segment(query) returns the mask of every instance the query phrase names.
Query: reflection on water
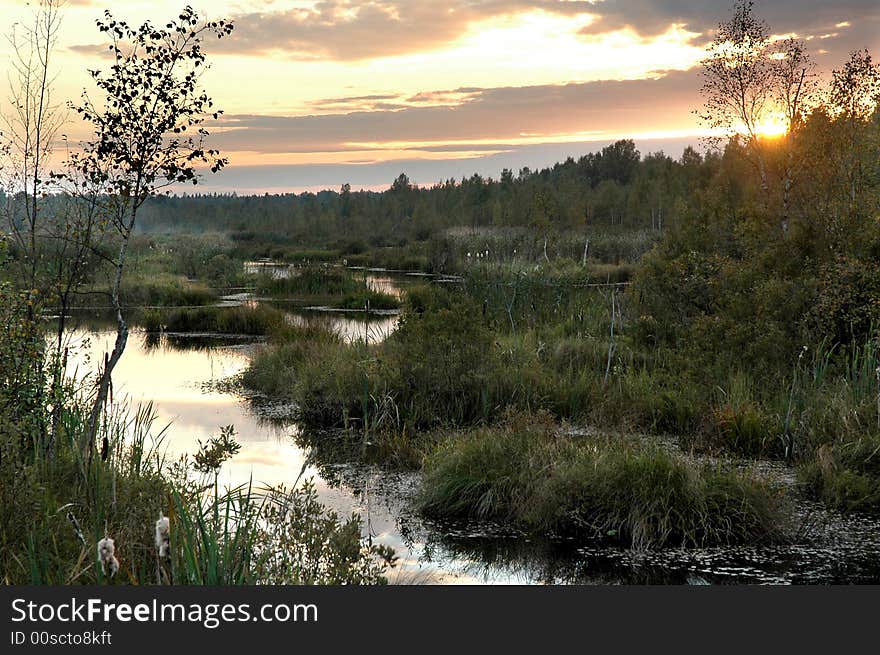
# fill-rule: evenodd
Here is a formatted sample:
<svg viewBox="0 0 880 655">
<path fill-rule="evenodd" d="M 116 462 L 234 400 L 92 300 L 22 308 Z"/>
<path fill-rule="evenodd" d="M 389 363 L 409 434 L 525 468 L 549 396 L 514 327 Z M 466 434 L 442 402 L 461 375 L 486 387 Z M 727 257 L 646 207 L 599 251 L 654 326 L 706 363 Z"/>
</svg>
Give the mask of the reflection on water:
<svg viewBox="0 0 880 655">
<path fill-rule="evenodd" d="M 362 517 L 365 536 L 395 549 L 400 563 L 390 575 L 393 582 L 527 582 L 531 579 L 506 572 L 499 578 L 472 574 L 473 563 L 465 556 L 452 555 L 436 558 L 437 547 L 427 548 L 425 528 L 406 510 L 416 482 L 414 474 L 390 474 L 375 467 L 345 462 L 323 462 L 319 468 L 306 441 L 298 437 L 297 427 L 287 422 L 265 419 L 258 406 L 237 395 L 221 391 L 223 381 L 243 371 L 255 346 L 251 343 L 230 343 L 222 338 L 199 337 L 189 344 L 183 335 L 152 337 L 139 330 L 132 330 L 125 353 L 114 371 L 113 384 L 116 402 L 142 403 L 152 401 L 157 415 L 156 431 L 171 423 L 165 443 L 170 457 L 196 452 L 199 442 L 217 434 L 220 426 L 233 424 L 242 450 L 221 468 L 220 484 L 293 485 L 300 477 L 313 480 L 321 502 L 345 516 L 354 512 Z M 116 333 L 106 329 L 97 331 L 82 330 L 71 333 L 69 373 L 82 379 L 112 348 Z M 430 551 L 436 556 L 428 562 L 423 556 Z"/>
<path fill-rule="evenodd" d="M 246 274 L 255 275 L 267 275 L 275 279 L 283 279 L 288 277 L 293 273 L 294 265 L 271 261 L 258 260 L 260 261 L 249 261 L 244 263 L 244 270 Z"/>
<path fill-rule="evenodd" d="M 265 422 L 235 397 L 212 389 L 210 385 L 242 372 L 249 361 L 247 351 L 252 345 L 209 345 L 206 338 L 193 340 L 194 349 L 174 347 L 185 337 L 149 337 L 142 331 L 133 329 L 125 352 L 113 374 L 114 397 L 136 403 L 153 401 L 159 427 L 173 423 L 172 438 L 167 444 L 172 455 L 196 452 L 198 442 L 216 434 L 220 426 L 234 423 L 242 449 L 242 456 L 223 469 L 221 480 L 233 484 L 247 482 L 252 473 L 255 481 L 277 484 L 295 478 L 304 463 L 302 452 L 287 439 L 290 429 Z M 91 362 L 98 362 L 112 349 L 115 333 L 105 330 L 96 333 L 79 332 L 73 333 L 68 368 L 82 377 Z"/>
<path fill-rule="evenodd" d="M 400 281 L 396 280 L 389 276 L 371 275 L 367 274 L 365 277 L 366 284 L 371 290 L 389 295 L 399 299 L 403 296 L 403 290 L 400 285 Z"/>
<path fill-rule="evenodd" d="M 294 308 L 286 300 L 272 299 L 259 300 L 285 311 L 287 321 L 296 326 L 320 326 L 338 335 L 346 341 L 365 341 L 369 343 L 378 343 L 387 338 L 397 326 L 399 318 L 396 310 L 382 310 L 366 312 L 359 310 L 342 310 L 318 307 Z M 405 287 L 412 282 L 405 276 L 394 276 L 364 272 L 351 272 L 356 277 L 363 277 L 364 281 L 370 289 L 387 294 L 399 299 L 403 297 Z M 251 261 L 244 264 L 245 274 L 264 274 L 276 279 L 283 279 L 295 274 L 297 266 L 271 261 Z M 224 304 L 232 306 L 252 301 L 252 295 L 247 293 L 224 297 Z"/>
<path fill-rule="evenodd" d="M 364 341 L 368 343 L 378 343 L 384 340 L 396 329 L 399 318 L 396 314 L 387 315 L 377 314 L 366 315 L 361 312 L 310 311 L 303 310 L 286 312 L 286 318 L 291 324 L 299 326 L 320 326 L 338 335 L 348 342 L 357 341 Z"/>
<path fill-rule="evenodd" d="M 215 335 L 151 335 L 135 330 L 114 375 L 114 397 L 135 403 L 153 401 L 159 428 L 172 423 L 166 443 L 171 456 L 195 452 L 200 442 L 218 433 L 219 426 L 234 424 L 242 449 L 221 470 L 220 482 L 232 486 L 243 484 L 292 486 L 299 479 L 312 478 L 321 502 L 345 516 L 355 512 L 362 518 L 364 536 L 395 549 L 400 565 L 390 573 L 392 583 L 632 583 L 636 584 L 799 583 L 877 583 L 880 579 L 880 520 L 839 514 L 802 500 L 799 505 L 802 538 L 794 545 L 753 548 L 734 547 L 637 553 L 622 548 L 533 540 L 509 529 L 485 523 L 435 524 L 419 520 L 410 507 L 418 481 L 417 474 L 391 472 L 369 463 L 368 443 L 337 434 L 303 434 L 287 420 L 290 408 L 255 403 L 224 390 L 222 382 L 244 370 L 256 346 L 253 339 Z M 288 314 L 293 323 L 317 322 L 347 338 L 380 341 L 396 327 L 397 316 L 374 317 L 297 310 Z M 71 373 L 81 377 L 112 348 L 115 332 L 108 328 L 73 332 L 68 366 Z"/>
<path fill-rule="evenodd" d="M 390 270 L 379 268 L 347 267 L 350 274 L 357 279 L 363 279 L 367 286 L 372 290 L 390 295 L 401 299 L 406 288 L 432 281 L 443 283 L 452 283 L 461 282 L 462 278 L 452 275 L 435 274 L 413 271 Z M 275 279 L 285 279 L 296 273 L 297 265 L 266 260 L 244 262 L 244 273 L 252 275 L 267 275 Z M 339 265 L 324 264 L 328 266 L 337 266 Z"/>
</svg>

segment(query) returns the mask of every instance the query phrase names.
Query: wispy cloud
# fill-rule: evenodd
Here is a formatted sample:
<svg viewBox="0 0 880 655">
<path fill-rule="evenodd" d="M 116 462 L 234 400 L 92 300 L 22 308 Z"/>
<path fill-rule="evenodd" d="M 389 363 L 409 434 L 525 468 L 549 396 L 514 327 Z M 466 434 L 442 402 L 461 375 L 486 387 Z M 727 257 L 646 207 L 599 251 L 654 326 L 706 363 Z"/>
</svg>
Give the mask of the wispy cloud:
<svg viewBox="0 0 880 655">
<path fill-rule="evenodd" d="M 543 0 L 490 0 L 483 2 L 452 0 L 448 2 L 413 2 L 405 0 L 373 0 L 365 2 L 355 2 L 348 0 L 325 0 L 308 7 L 297 7 L 280 10 L 241 13 L 233 16 L 237 28 L 231 39 L 225 40 L 222 46 L 226 52 L 245 53 L 255 55 L 279 52 L 302 59 L 324 59 L 353 60 L 392 56 L 417 52 L 427 52 L 443 47 L 460 38 L 472 24 L 489 18 L 538 10 L 566 16 L 589 13 L 593 6 L 591 2 Z"/>
<path fill-rule="evenodd" d="M 216 143 L 227 151 L 262 153 L 312 153 L 381 151 L 447 151 L 484 149 L 503 149 L 507 146 L 566 140 L 600 139 L 604 135 L 618 135 L 651 132 L 654 126 L 663 126 L 666 131 L 696 130 L 690 110 L 696 104 L 699 82 L 694 72 L 671 72 L 654 79 L 592 82 L 577 84 L 459 90 L 460 101 L 449 105 L 409 106 L 398 109 L 301 116 L 238 115 L 225 117 L 216 136 Z M 426 98 L 442 98 L 457 92 L 438 91 L 421 94 Z M 350 103 L 350 98 L 336 99 Z"/>
<path fill-rule="evenodd" d="M 240 13 L 233 17 L 239 29 L 222 46 L 226 51 L 259 56 L 274 52 L 301 59 L 357 60 L 431 51 L 446 47 L 461 38 L 471 26 L 490 19 L 537 11 L 563 16 L 591 17 L 579 30 L 586 38 L 627 28 L 646 38 L 655 37 L 678 25 L 692 33 L 706 36 L 730 10 L 730 0 L 709 0 L 699 3 L 676 0 L 604 0 L 593 2 L 557 0 L 490 0 L 483 2 L 452 0 L 443 3 L 396 0 L 372 0 L 365 2 L 346 0 L 324 0 L 311 6 Z M 830 3 L 825 0 L 779 0 L 760 4 L 756 9 L 774 28 L 806 35 L 828 34 L 834 26 L 864 26 L 866 22 L 876 30 L 880 15 L 880 5 L 874 0 L 846 0 Z M 864 36 L 870 40 L 870 26 Z"/>
</svg>

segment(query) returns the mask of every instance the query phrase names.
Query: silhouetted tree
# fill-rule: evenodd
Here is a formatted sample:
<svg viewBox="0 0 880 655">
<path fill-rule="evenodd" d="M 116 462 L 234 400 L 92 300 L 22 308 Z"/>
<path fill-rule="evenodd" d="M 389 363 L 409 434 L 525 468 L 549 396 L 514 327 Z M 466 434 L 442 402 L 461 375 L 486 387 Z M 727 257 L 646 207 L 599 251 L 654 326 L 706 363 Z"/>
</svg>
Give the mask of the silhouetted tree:
<svg viewBox="0 0 880 655">
<path fill-rule="evenodd" d="M 191 7 L 186 7 L 177 18 L 160 27 L 148 21 L 135 28 L 116 18 L 108 11 L 96 22 L 100 31 L 110 37 L 113 64 L 107 74 L 93 69 L 90 73 L 102 96 L 97 103 L 84 91 L 81 104 L 72 107 L 94 128 L 94 138 L 83 145 L 82 152 L 71 156 L 70 165 L 105 199 L 103 210 L 118 239 L 116 254 L 110 261 L 113 271 L 110 295 L 116 317 L 117 334 L 114 346 L 99 375 L 98 388 L 89 421 L 87 455 L 91 456 L 102 410 L 106 402 L 112 373 L 126 346 L 128 328 L 120 298 L 120 292 L 130 239 L 137 223 L 138 211 L 148 198 L 173 184 L 199 182 L 197 166 L 207 166 L 213 173 L 218 171 L 228 162 L 215 150 L 205 148 L 204 141 L 209 134 L 202 125 L 209 116 L 218 117 L 220 112 L 213 109 L 212 101 L 198 85 L 206 63 L 201 41 L 208 35 L 222 37 L 231 33 L 233 25 L 226 21 L 203 22 Z"/>
</svg>

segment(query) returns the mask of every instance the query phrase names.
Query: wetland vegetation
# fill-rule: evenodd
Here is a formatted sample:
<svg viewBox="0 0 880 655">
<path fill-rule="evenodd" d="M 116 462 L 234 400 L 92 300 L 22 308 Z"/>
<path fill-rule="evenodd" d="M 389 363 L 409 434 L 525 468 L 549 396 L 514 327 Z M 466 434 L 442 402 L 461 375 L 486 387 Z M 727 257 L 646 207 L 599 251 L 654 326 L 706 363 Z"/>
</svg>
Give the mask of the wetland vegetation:
<svg viewBox="0 0 880 655">
<path fill-rule="evenodd" d="M 880 67 L 859 50 L 794 113 L 784 135 L 736 134 L 705 153 L 688 147 L 679 158 L 638 151 L 630 139 L 543 170 L 503 171 L 497 180 L 478 176 L 418 188 L 403 174 L 385 192 L 351 191 L 256 196 L 159 194 L 165 181 L 189 182 L 192 162 L 174 150 L 133 199 L 130 168 L 105 180 L 89 195 L 49 194 L 40 185 L 4 194 L 0 361 L 0 560 L 4 583 L 379 583 L 389 581 L 399 551 L 374 540 L 360 517 L 324 506 L 327 490 L 300 479 L 311 470 L 322 485 L 355 471 L 415 481 L 396 503 L 394 521 L 406 514 L 440 541 L 456 541 L 453 525 L 507 535 L 520 546 L 530 541 L 612 553 L 716 552 L 726 547 L 789 550 L 817 543 L 808 525 L 813 513 L 845 523 L 880 514 L 880 332 Z M 293 431 L 303 462 L 291 485 L 223 487 L 220 476 L 242 450 L 233 426 L 220 426 L 188 453 L 164 454 L 176 428 L 156 431 L 151 406 L 129 410 L 114 394 L 111 376 L 131 330 L 162 355 L 185 335 L 243 340 L 247 362 L 214 385 L 244 397 L 250 410 Z M 110 322 L 90 378 L 70 371 L 75 352 L 65 337 L 84 322 L 85 309 L 105 313 Z M 70 234 L 90 230 L 87 246 L 72 237 L 60 250 L 55 230 L 61 215 L 79 217 Z M 204 99 L 177 120 L 195 127 L 211 105 Z M 74 168 L 103 153 L 100 130 Z M 707 60 L 707 106 L 716 108 L 711 77 L 725 73 Z M 224 34 L 224 23 L 204 24 L 190 11 L 179 20 Z M 869 567 L 852 579 L 875 582 L 879 572 Z M 727 35 L 754 48 L 753 33 Z M 224 162 L 212 151 L 200 155 L 219 169 Z"/>
</svg>

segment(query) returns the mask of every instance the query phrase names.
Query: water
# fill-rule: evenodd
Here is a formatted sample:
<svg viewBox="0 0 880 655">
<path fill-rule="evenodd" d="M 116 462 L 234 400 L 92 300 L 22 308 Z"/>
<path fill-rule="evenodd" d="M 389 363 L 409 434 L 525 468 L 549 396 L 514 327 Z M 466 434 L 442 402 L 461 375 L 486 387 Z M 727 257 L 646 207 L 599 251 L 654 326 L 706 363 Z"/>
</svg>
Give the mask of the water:
<svg viewBox="0 0 880 655">
<path fill-rule="evenodd" d="M 134 329 L 124 355 L 114 373 L 114 396 L 133 403 L 154 402 L 158 428 L 170 423 L 166 444 L 170 457 L 195 452 L 201 442 L 218 433 L 220 426 L 234 424 L 242 450 L 221 468 L 220 484 L 292 485 L 298 480 L 311 478 L 321 501 L 344 516 L 356 512 L 362 519 L 364 536 L 395 549 L 400 563 L 390 574 L 391 583 L 565 583 L 706 584 L 729 583 L 789 584 L 832 583 L 877 583 L 880 579 L 880 521 L 857 516 L 846 517 L 803 500 L 797 506 L 801 537 L 794 545 L 754 548 L 735 547 L 636 553 L 623 548 L 578 544 L 557 540 L 532 540 L 506 527 L 480 523 L 428 524 L 413 514 L 409 503 L 418 484 L 418 474 L 390 472 L 360 463 L 342 447 L 337 448 L 332 435 L 307 436 L 286 419 L 291 407 L 255 402 L 228 390 L 222 383 L 245 369 L 260 342 L 209 335 L 153 337 Z M 397 316 L 356 316 L 326 312 L 297 311 L 288 313 L 291 321 L 320 321 L 344 337 L 380 341 L 395 328 Z M 110 328 L 72 332 L 70 368 L 81 374 L 110 351 L 115 334 Z M 765 464 L 761 471 L 789 485 L 792 481 L 791 471 L 779 465 Z M 398 276 L 377 276 L 384 285 L 396 285 Z"/>
<path fill-rule="evenodd" d="M 340 310 L 325 311 L 320 309 L 310 309 L 286 313 L 286 319 L 294 325 L 305 326 L 311 324 L 317 324 L 338 335 L 348 342 L 361 340 L 370 343 L 377 343 L 383 341 L 396 329 L 399 318 L 396 312 L 373 311 L 368 315 L 359 310 L 344 311 Z"/>
<path fill-rule="evenodd" d="M 289 408 L 257 404 L 223 389 L 220 383 L 244 369 L 258 344 L 212 337 L 187 338 L 162 336 L 157 342 L 136 329 L 114 374 L 114 397 L 135 403 L 153 401 L 159 428 L 170 423 L 167 446 L 170 457 L 197 451 L 198 442 L 218 433 L 219 426 L 234 424 L 242 449 L 221 469 L 220 482 L 231 486 L 248 483 L 292 486 L 298 478 L 312 478 L 321 502 L 345 516 L 355 511 L 362 518 L 364 535 L 395 549 L 401 563 L 391 574 L 392 583 L 665 583 L 688 584 L 723 583 L 876 583 L 880 578 L 880 522 L 866 517 L 845 517 L 804 501 L 798 508 L 805 535 L 796 545 L 754 548 L 725 548 L 674 550 L 639 554 L 622 548 L 533 540 L 503 527 L 484 524 L 428 525 L 413 514 L 408 504 L 418 483 L 417 474 L 390 472 L 358 463 L 333 449 L 332 436 L 320 436 L 320 450 L 291 423 L 271 417 L 286 415 Z M 73 332 L 70 367 L 83 371 L 112 347 L 112 330 Z"/>
<path fill-rule="evenodd" d="M 114 372 L 114 394 L 117 402 L 144 403 L 153 401 L 157 431 L 170 423 L 166 444 L 169 458 L 196 451 L 199 443 L 218 433 L 220 426 L 233 424 L 242 450 L 221 468 L 220 483 L 233 486 L 243 484 L 292 486 L 298 478 L 312 478 L 321 502 L 345 516 L 355 512 L 362 517 L 365 536 L 394 548 L 401 562 L 390 577 L 394 582 L 528 582 L 530 578 L 512 573 L 472 574 L 476 564 L 466 556 L 450 552 L 425 562 L 429 531 L 408 512 L 407 505 L 417 480 L 413 474 L 386 474 L 376 468 L 338 462 L 310 463 L 310 448 L 296 440 L 300 436 L 295 425 L 271 419 L 247 399 L 217 389 L 220 383 L 245 369 L 256 345 L 252 343 L 227 343 L 224 339 L 199 337 L 188 344 L 186 338 L 162 336 L 157 343 L 141 330 L 132 331 L 126 351 Z M 112 347 L 115 335 L 110 329 L 93 332 L 78 330 L 70 335 L 70 370 L 83 375 L 90 362 L 99 362 Z"/>
</svg>

